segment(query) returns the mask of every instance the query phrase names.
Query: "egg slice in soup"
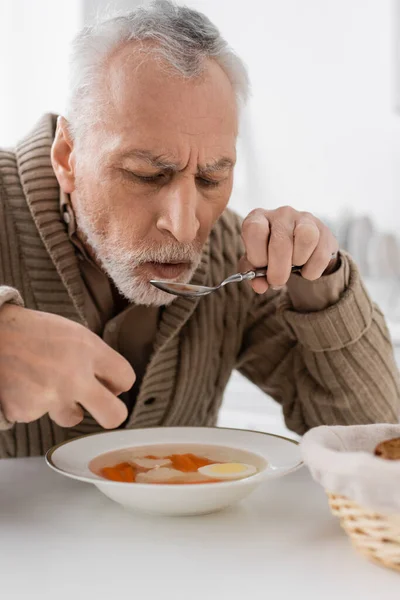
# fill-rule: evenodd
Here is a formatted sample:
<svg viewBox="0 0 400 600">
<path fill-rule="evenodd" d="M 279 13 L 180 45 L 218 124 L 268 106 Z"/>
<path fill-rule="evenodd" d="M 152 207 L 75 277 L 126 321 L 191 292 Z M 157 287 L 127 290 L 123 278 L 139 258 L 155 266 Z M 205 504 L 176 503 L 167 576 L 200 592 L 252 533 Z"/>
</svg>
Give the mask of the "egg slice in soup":
<svg viewBox="0 0 400 600">
<path fill-rule="evenodd" d="M 162 467 L 158 468 L 154 468 L 142 473 L 137 473 L 135 482 L 139 483 L 166 483 L 174 481 L 184 479 L 185 474 L 178 470 L 166 467 Z"/>
<path fill-rule="evenodd" d="M 146 472 L 138 473 L 135 480 L 138 483 L 205 483 L 210 481 L 210 478 L 205 475 L 198 472 L 191 472 L 187 473 L 172 468 L 164 467 L 152 469 Z"/>
<path fill-rule="evenodd" d="M 145 457 L 141 458 L 135 458 L 130 461 L 135 466 L 145 469 L 150 469 L 168 466 L 172 464 L 170 459 L 166 458 L 150 458 Z"/>
<path fill-rule="evenodd" d="M 234 480 L 248 477 L 257 473 L 257 469 L 254 466 L 242 463 L 217 463 L 205 466 L 198 469 L 199 472 L 206 476 L 220 480 Z"/>
</svg>

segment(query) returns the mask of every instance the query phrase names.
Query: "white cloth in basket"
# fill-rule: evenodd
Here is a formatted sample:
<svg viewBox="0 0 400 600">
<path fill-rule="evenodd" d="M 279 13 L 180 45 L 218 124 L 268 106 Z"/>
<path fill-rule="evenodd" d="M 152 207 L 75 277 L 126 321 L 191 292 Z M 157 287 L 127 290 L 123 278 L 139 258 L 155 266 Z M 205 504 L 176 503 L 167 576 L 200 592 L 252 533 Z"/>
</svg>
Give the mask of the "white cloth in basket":
<svg viewBox="0 0 400 600">
<path fill-rule="evenodd" d="M 313 429 L 306 433 L 301 442 L 301 446 L 304 462 L 309 468 L 314 479 L 322 485 L 326 491 L 344 496 L 366 508 L 372 509 L 379 512 L 400 514 L 400 461 L 391 461 L 374 456 L 374 450 L 378 443 L 388 439 L 400 437 L 400 425 L 380 424 L 374 425 L 319 427 Z"/>
</svg>

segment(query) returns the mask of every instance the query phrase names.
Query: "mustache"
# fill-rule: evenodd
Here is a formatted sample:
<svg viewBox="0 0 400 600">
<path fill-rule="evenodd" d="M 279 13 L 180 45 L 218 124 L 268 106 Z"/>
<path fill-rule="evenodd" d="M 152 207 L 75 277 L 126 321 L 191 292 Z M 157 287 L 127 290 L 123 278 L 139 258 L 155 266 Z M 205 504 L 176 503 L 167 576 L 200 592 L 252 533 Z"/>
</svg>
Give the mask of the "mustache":
<svg viewBox="0 0 400 600">
<path fill-rule="evenodd" d="M 184 244 L 170 244 L 144 246 L 140 247 L 131 252 L 132 258 L 138 266 L 142 264 L 150 262 L 159 263 L 177 262 L 188 263 L 192 263 L 197 260 L 202 250 L 202 245 L 198 243 Z"/>
</svg>

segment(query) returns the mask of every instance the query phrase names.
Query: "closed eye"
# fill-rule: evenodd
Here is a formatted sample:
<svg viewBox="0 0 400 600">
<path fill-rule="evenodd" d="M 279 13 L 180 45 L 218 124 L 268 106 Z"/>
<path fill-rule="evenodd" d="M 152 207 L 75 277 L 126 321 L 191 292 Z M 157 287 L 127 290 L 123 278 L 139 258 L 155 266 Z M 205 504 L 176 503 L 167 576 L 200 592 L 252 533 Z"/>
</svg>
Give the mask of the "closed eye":
<svg viewBox="0 0 400 600">
<path fill-rule="evenodd" d="M 197 177 L 196 179 L 199 185 L 203 186 L 201 187 L 213 188 L 217 187 L 222 184 L 224 180 L 214 180 L 201 177 Z"/>
<path fill-rule="evenodd" d="M 142 183 L 149 184 L 161 184 L 165 182 L 169 177 L 169 175 L 163 172 L 152 175 L 140 175 L 124 168 L 125 173 L 135 180 Z"/>
<path fill-rule="evenodd" d="M 124 173 L 136 181 L 140 183 L 147 184 L 154 184 L 161 185 L 169 181 L 172 175 L 172 172 L 165 172 L 165 171 L 151 175 L 143 175 L 139 174 L 127 169 L 123 169 Z M 226 181 L 225 179 L 221 180 L 216 180 L 204 177 L 197 176 L 196 179 L 197 184 L 205 188 L 216 188 Z"/>
<path fill-rule="evenodd" d="M 165 173 L 160 173 L 155 175 L 149 176 L 135 175 L 136 178 L 143 182 L 148 183 L 159 183 L 163 181 L 166 177 Z"/>
</svg>

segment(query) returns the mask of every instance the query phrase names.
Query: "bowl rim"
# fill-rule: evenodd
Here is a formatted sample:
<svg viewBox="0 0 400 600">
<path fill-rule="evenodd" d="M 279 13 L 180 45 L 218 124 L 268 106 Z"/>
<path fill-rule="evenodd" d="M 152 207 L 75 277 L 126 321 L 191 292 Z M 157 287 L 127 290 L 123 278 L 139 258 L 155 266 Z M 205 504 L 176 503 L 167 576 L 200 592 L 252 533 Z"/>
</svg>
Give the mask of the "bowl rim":
<svg viewBox="0 0 400 600">
<path fill-rule="evenodd" d="M 118 482 L 99 477 L 93 474 L 93 478 L 84 476 L 75 475 L 57 466 L 52 459 L 53 455 L 59 448 L 77 441 L 81 439 L 107 434 L 117 430 L 106 430 L 88 434 L 84 434 L 61 442 L 55 445 L 48 450 L 45 455 L 46 464 L 53 470 L 72 479 L 82 481 L 96 485 L 110 485 L 125 486 L 127 490 L 126 482 Z M 282 439 L 299 447 L 301 442 L 285 436 L 266 432 L 248 429 L 228 427 L 206 426 L 169 426 L 167 427 L 141 428 L 132 431 L 148 430 L 155 431 L 158 429 L 206 429 L 238 431 Z M 263 470 L 251 476 L 241 479 L 222 481 L 216 481 L 211 487 L 213 490 L 215 485 L 222 486 L 227 486 L 240 483 L 262 479 L 267 469 Z M 163 483 L 161 488 L 193 490 L 198 486 L 182 483 L 181 485 Z M 299 461 L 283 474 L 287 475 L 299 469 L 305 464 L 300 454 Z M 153 483 L 137 483 L 128 489 L 147 488 L 159 488 Z"/>
</svg>

